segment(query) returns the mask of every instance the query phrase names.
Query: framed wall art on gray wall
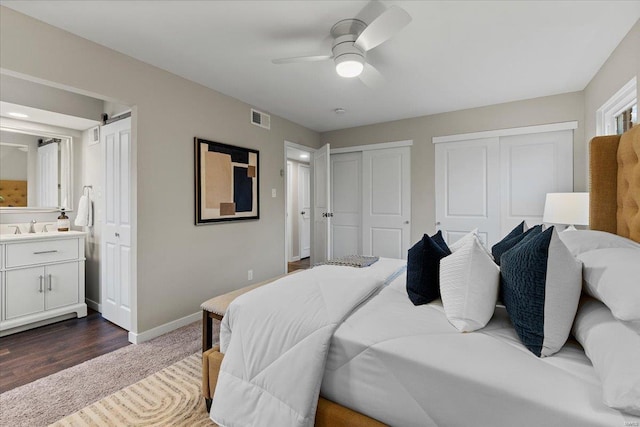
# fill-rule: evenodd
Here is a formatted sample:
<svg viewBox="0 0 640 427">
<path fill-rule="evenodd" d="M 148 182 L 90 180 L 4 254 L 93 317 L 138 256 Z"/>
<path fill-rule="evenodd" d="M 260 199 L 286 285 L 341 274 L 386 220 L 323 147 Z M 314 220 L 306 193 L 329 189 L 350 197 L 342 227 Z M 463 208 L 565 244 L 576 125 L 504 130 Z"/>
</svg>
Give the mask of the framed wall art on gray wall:
<svg viewBox="0 0 640 427">
<path fill-rule="evenodd" d="M 194 141 L 195 145 L 195 224 L 200 225 L 210 223 L 227 221 L 259 219 L 259 151 L 247 148 L 235 146 L 207 140 L 195 137 Z"/>
</svg>

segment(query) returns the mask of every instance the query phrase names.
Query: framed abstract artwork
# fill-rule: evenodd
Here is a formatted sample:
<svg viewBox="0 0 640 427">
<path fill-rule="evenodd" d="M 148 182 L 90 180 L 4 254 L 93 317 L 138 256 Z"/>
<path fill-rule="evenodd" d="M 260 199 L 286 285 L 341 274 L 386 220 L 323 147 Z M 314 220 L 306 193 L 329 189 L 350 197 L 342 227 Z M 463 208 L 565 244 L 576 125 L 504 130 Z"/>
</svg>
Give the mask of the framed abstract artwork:
<svg viewBox="0 0 640 427">
<path fill-rule="evenodd" d="M 195 224 L 199 225 L 216 222 L 259 219 L 259 151 L 251 149 L 201 139 L 196 137 L 194 141 L 195 145 Z"/>
</svg>

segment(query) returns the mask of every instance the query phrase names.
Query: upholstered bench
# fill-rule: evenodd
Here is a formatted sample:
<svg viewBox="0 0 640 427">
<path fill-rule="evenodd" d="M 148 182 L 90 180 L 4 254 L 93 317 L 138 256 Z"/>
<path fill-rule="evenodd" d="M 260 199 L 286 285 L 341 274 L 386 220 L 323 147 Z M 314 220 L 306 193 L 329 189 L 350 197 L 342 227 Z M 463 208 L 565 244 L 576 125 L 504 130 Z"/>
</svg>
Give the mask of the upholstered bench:
<svg viewBox="0 0 640 427">
<path fill-rule="evenodd" d="M 203 320 L 202 349 L 203 353 L 212 348 L 213 342 L 213 320 L 221 321 L 230 303 L 238 297 L 252 290 L 265 285 L 281 278 L 289 274 L 293 274 L 303 270 L 295 270 L 295 271 L 261 282 L 244 287 L 236 290 L 210 299 L 201 304 L 203 312 Z"/>
</svg>

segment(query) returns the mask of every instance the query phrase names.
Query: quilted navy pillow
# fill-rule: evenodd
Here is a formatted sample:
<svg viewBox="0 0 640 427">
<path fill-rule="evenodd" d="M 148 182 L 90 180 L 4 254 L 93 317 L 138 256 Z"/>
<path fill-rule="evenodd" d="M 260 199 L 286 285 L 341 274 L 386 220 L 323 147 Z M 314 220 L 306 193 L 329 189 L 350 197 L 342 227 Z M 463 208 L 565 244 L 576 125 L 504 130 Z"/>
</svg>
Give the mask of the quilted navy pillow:
<svg viewBox="0 0 640 427">
<path fill-rule="evenodd" d="M 420 305 L 428 303 L 440 297 L 439 280 L 439 266 L 440 260 L 451 253 L 443 239 L 440 231 L 431 237 L 425 234 L 422 239 L 418 242 L 408 251 L 407 264 L 407 282 L 406 287 L 409 298 L 414 305 Z"/>
<path fill-rule="evenodd" d="M 523 221 L 506 236 L 492 247 L 492 253 L 495 262 L 499 265 L 501 265 L 501 255 L 523 240 L 527 236 L 531 234 L 539 234 L 542 230 L 542 226 L 540 225 L 535 226 L 525 231 L 525 223 Z"/>
<path fill-rule="evenodd" d="M 549 356 L 560 350 L 568 338 L 577 309 L 582 285 L 582 265 L 569 251 L 560 239 L 553 226 L 543 232 L 536 234 L 531 234 L 501 256 L 501 274 L 503 294 L 503 300 L 510 318 L 521 341 L 532 353 L 539 357 Z"/>
</svg>

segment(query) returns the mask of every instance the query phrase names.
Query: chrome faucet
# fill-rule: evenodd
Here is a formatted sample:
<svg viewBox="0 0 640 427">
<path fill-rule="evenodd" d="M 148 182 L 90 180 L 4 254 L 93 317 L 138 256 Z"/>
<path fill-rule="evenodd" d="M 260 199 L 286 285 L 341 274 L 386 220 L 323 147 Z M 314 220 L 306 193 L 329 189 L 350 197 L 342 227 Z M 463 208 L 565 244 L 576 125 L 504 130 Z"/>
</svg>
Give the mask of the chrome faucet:
<svg viewBox="0 0 640 427">
<path fill-rule="evenodd" d="M 11 225 L 8 227 L 14 227 L 15 229 L 14 235 L 15 234 L 22 234 L 19 226 L 15 225 Z"/>
<path fill-rule="evenodd" d="M 36 233 L 35 228 L 35 224 L 38 222 L 35 219 L 30 222 L 29 233 Z"/>
<path fill-rule="evenodd" d="M 47 232 L 49 231 L 47 227 L 51 224 L 44 224 L 43 228 L 43 232 Z"/>
</svg>

